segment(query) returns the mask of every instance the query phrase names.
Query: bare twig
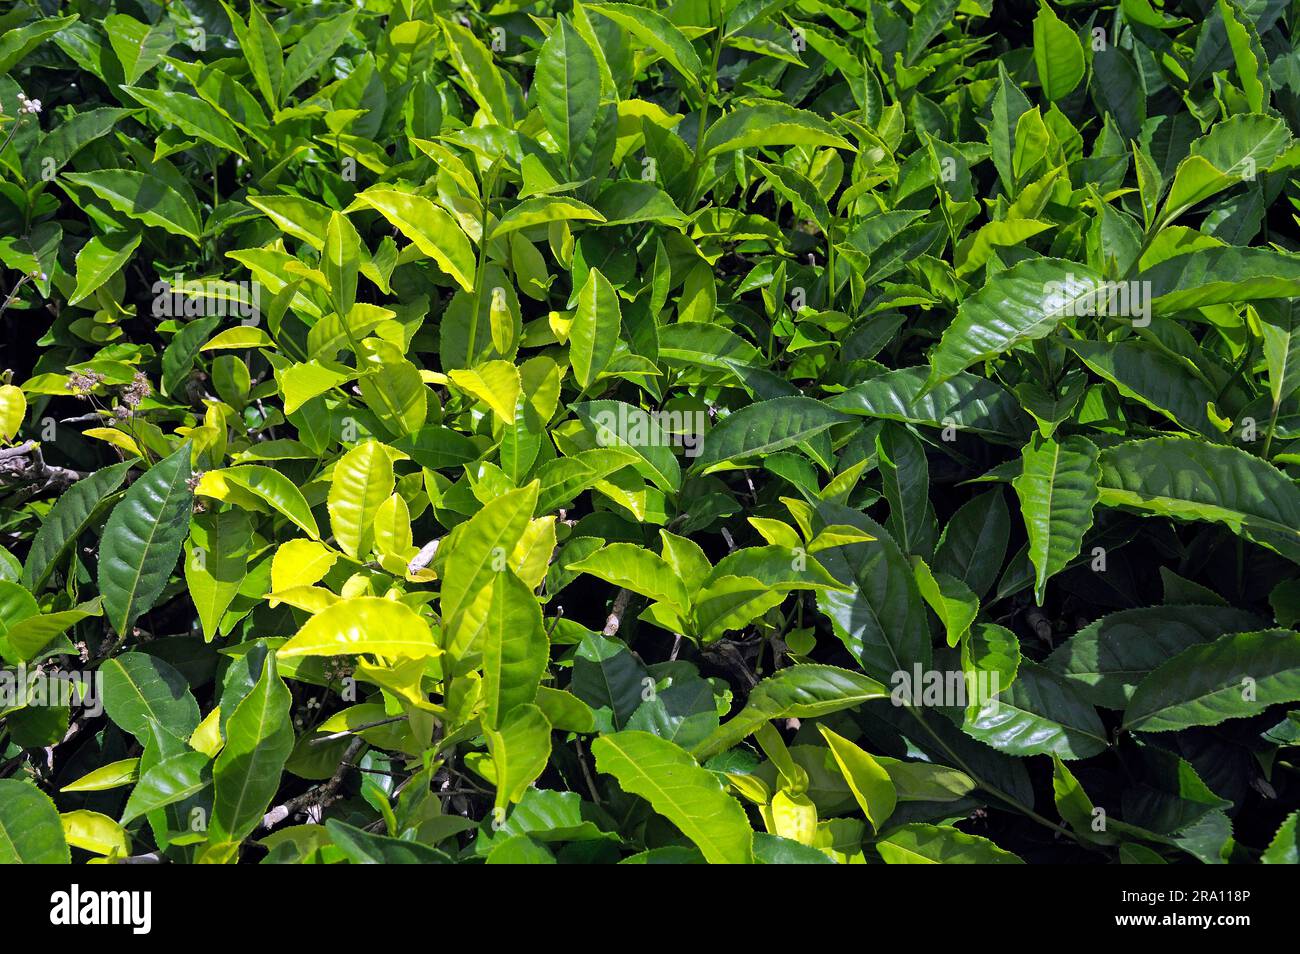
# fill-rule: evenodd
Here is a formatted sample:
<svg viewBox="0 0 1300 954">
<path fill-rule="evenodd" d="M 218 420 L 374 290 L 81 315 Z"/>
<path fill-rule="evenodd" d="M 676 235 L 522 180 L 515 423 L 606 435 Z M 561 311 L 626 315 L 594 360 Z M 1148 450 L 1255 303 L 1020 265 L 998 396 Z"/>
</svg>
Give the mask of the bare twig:
<svg viewBox="0 0 1300 954">
<path fill-rule="evenodd" d="M 110 632 L 102 642 L 90 663 L 94 664 L 113 656 L 124 643 L 128 634 L 124 632 L 115 635 Z M 134 636 L 137 640 L 141 637 L 141 631 L 139 627 L 132 627 L 130 635 Z"/>
<path fill-rule="evenodd" d="M 625 613 L 632 594 L 629 590 L 621 588 L 616 595 L 613 606 L 603 629 L 603 636 L 610 637 L 616 635 L 619 630 L 623 616 Z"/>
<path fill-rule="evenodd" d="M 10 307 L 17 298 L 24 284 L 30 279 L 29 275 L 24 274 L 18 280 L 11 291 L 0 306 L 0 317 Z M 16 122 L 10 132 L 9 137 L 6 141 L 5 146 L 7 147 L 9 139 L 12 139 L 13 133 L 17 126 Z M 3 147 L 0 147 L 0 152 L 3 152 Z"/>
<path fill-rule="evenodd" d="M 39 444 L 34 441 L 26 441 L 22 444 L 0 450 L 0 484 L 26 484 L 31 495 L 45 490 L 62 490 L 86 476 L 85 473 L 68 468 L 50 465 L 45 462 Z"/>
<path fill-rule="evenodd" d="M 548 641 L 551 639 L 554 633 L 564 616 L 564 610 L 563 606 L 558 606 L 556 615 L 548 628 L 546 633 Z"/>
<path fill-rule="evenodd" d="M 312 746 L 332 741 L 370 729 L 405 720 L 408 716 L 402 715 L 365 723 L 311 740 Z"/>
<path fill-rule="evenodd" d="M 310 790 L 272 809 L 265 814 L 261 824 L 263 828 L 270 829 L 304 808 L 315 806 L 323 809 L 331 803 L 349 768 L 356 767 L 353 761 L 365 743 L 361 736 L 356 736 L 346 749 L 334 774 L 324 785 Z"/>
<path fill-rule="evenodd" d="M 12 458 L 25 456 L 35 449 L 36 445 L 35 442 L 28 441 L 14 447 L 0 449 L 0 462 L 6 461 Z"/>
<path fill-rule="evenodd" d="M 738 644 L 735 640 L 723 638 L 704 647 L 704 654 L 742 678 L 750 689 L 758 682 L 741 647 L 746 644 Z"/>
<path fill-rule="evenodd" d="M 576 739 L 577 753 L 577 757 L 580 767 L 593 801 L 598 806 L 602 804 L 596 787 L 594 778 L 587 763 L 583 744 L 581 739 Z"/>
</svg>

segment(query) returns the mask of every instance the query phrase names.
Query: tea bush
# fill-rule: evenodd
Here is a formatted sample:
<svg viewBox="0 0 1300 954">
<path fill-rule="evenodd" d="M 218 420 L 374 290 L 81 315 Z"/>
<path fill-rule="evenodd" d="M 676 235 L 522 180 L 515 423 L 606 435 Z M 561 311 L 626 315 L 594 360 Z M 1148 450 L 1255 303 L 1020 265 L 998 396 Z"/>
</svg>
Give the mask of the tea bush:
<svg viewBox="0 0 1300 954">
<path fill-rule="evenodd" d="M 1300 78 L 1295 5 L 1273 0 L 1127 0 L 1054 5 L 986 0 L 704 0 L 547 3 L 31 0 L 0 12 L 0 324 L 0 861 L 342 862 L 1296 863 L 1300 713 L 1300 238 L 1296 220 Z"/>
</svg>

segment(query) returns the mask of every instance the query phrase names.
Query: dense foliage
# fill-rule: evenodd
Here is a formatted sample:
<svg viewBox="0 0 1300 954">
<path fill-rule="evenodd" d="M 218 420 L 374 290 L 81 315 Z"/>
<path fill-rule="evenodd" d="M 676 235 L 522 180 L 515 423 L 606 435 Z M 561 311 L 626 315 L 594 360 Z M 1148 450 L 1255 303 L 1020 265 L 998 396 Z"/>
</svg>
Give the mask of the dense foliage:
<svg viewBox="0 0 1300 954">
<path fill-rule="evenodd" d="M 0 861 L 112 860 L 130 855 L 180 862 L 1297 862 L 1300 633 L 1300 232 L 1300 54 L 1296 7 L 1278 0 L 1088 0 L 1057 6 L 987 0 L 710 0 L 465 4 L 448 0 L 280 1 L 29 0 L 0 12 L 0 658 Z"/>
</svg>

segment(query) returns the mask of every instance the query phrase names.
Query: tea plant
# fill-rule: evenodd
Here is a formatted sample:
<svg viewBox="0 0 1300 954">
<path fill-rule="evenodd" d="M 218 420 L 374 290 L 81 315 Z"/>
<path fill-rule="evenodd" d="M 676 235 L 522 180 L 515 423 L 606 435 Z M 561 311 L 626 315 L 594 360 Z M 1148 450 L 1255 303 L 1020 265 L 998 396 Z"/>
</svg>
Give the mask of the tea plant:
<svg viewBox="0 0 1300 954">
<path fill-rule="evenodd" d="M 1300 279 L 1300 64 L 1295 7 L 1275 0 L 1127 0 L 1056 5 L 986 0 L 700 0 L 569 3 L 41 0 L 0 12 L 0 532 L 0 861 L 338 862 L 1297 863 L 1300 716 Z"/>
</svg>

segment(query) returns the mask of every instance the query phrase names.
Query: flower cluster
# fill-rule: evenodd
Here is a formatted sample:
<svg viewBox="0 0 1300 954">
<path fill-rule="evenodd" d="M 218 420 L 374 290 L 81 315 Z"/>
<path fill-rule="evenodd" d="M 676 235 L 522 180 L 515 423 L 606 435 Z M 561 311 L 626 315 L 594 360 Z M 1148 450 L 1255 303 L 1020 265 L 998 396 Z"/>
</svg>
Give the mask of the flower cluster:
<svg viewBox="0 0 1300 954">
<path fill-rule="evenodd" d="M 142 372 L 137 371 L 128 385 L 124 387 L 121 393 L 121 399 L 125 407 L 133 411 L 138 408 L 142 401 L 153 393 L 152 388 L 146 375 Z"/>
<path fill-rule="evenodd" d="M 105 377 L 99 372 L 74 370 L 69 374 L 68 383 L 69 390 L 76 396 L 84 399 L 90 395 L 94 388 L 103 383 Z"/>
</svg>

